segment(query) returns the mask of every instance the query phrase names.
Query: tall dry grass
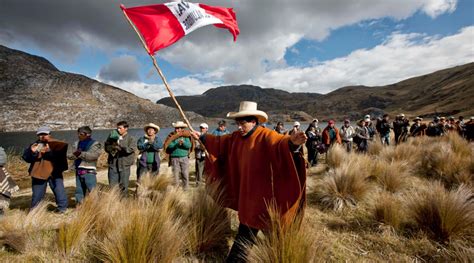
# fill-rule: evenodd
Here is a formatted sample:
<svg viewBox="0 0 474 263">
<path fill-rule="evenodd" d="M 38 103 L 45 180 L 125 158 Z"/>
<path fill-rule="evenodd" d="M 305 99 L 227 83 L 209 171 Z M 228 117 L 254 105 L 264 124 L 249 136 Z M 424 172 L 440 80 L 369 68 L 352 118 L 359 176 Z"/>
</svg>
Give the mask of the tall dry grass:
<svg viewBox="0 0 474 263">
<path fill-rule="evenodd" d="M 349 159 L 349 155 L 345 149 L 344 148 L 344 147 L 338 144 L 333 144 L 329 149 L 326 155 L 327 159 L 326 158 L 326 162 L 329 168 L 335 168 L 339 167 Z"/>
<path fill-rule="evenodd" d="M 373 161 L 370 165 L 371 168 L 370 173 L 371 177 L 386 191 L 394 193 L 403 189 L 407 184 L 407 179 L 409 175 L 410 171 L 407 161 L 387 161 L 382 159 L 378 159 Z"/>
<path fill-rule="evenodd" d="M 102 261 L 113 262 L 172 262 L 184 252 L 185 248 L 185 241 L 184 237 L 186 233 L 183 221 L 176 218 L 171 214 L 166 212 L 161 209 L 160 204 L 152 201 L 146 202 L 141 200 L 137 203 L 126 200 L 122 203 L 126 208 L 121 211 L 120 216 L 121 219 L 116 218 L 103 240 L 98 242 L 98 253 L 97 258 Z"/>
<path fill-rule="evenodd" d="M 447 242 L 453 239 L 463 239 L 467 238 L 473 241 L 474 229 L 474 195 L 473 190 L 466 186 L 462 185 L 456 189 L 450 190 L 446 190 L 442 184 L 435 182 L 427 189 L 418 193 L 411 194 L 408 198 L 408 203 L 409 213 L 418 226 L 432 238 L 438 241 Z"/>
<path fill-rule="evenodd" d="M 373 213 L 375 220 L 382 223 L 386 224 L 390 226 L 397 231 L 401 230 L 402 222 L 406 220 L 405 218 L 406 216 L 403 209 L 401 200 L 397 199 L 394 195 L 386 193 L 382 193 L 382 194 L 378 196 L 374 206 Z"/>
<path fill-rule="evenodd" d="M 442 141 L 425 147 L 421 156 L 421 161 L 418 170 L 419 174 L 428 178 L 439 180 L 443 182 L 447 187 L 451 187 L 462 184 L 474 185 L 474 178 L 470 172 L 473 158 L 472 153 L 468 154 L 464 151 L 459 152 L 455 152 L 456 146 L 451 145 L 449 141 Z"/>
<path fill-rule="evenodd" d="M 198 188 L 191 196 L 191 203 L 187 219 L 189 230 L 188 238 L 191 253 L 197 256 L 204 257 L 209 254 L 218 254 L 225 255 L 228 249 L 227 243 L 231 236 L 231 223 L 229 213 L 226 209 L 222 207 L 223 197 L 223 192 L 216 186 L 208 189 Z"/>
<path fill-rule="evenodd" d="M 322 262 L 328 255 L 328 250 L 329 246 L 320 233 L 316 230 L 309 231 L 307 223 L 303 219 L 301 214 L 295 213 L 286 218 L 290 220 L 282 220 L 278 211 L 275 205 L 270 205 L 268 208 L 271 225 L 270 229 L 264 233 L 264 238 L 257 238 L 256 242 L 252 247 L 247 246 L 248 253 L 247 258 L 247 262 L 259 262 L 268 263 L 279 262 L 283 263 L 296 262 Z"/>
<path fill-rule="evenodd" d="M 316 197 L 323 208 L 339 211 L 346 207 L 353 207 L 367 195 L 370 185 L 366 179 L 367 169 L 364 165 L 364 162 L 361 162 L 357 159 L 350 160 L 345 164 L 335 169 L 331 169 L 323 179 L 316 185 L 315 190 Z"/>
</svg>

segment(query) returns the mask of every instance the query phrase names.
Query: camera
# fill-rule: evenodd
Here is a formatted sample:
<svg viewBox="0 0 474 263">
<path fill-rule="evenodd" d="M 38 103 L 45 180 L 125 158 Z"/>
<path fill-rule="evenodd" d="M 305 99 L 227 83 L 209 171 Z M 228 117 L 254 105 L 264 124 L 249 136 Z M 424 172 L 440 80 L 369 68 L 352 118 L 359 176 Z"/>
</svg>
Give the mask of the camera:
<svg viewBox="0 0 474 263">
<path fill-rule="evenodd" d="M 36 152 L 40 152 L 46 145 L 43 143 L 38 143 L 37 146 Z"/>
</svg>

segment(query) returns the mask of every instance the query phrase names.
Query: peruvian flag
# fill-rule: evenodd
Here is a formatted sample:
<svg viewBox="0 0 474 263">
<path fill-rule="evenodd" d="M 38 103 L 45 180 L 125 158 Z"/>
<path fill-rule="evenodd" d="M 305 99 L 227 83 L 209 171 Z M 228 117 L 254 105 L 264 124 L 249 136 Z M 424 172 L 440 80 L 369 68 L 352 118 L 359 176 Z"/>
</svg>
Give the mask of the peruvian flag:
<svg viewBox="0 0 474 263">
<path fill-rule="evenodd" d="M 121 8 L 126 15 L 135 25 L 140 32 L 146 43 L 149 54 L 152 55 L 157 51 L 174 43 L 184 36 L 201 27 L 212 24 L 220 28 L 227 28 L 233 36 L 235 42 L 239 31 L 236 16 L 232 8 L 217 7 L 183 1 L 160 4 L 127 8 L 121 4 Z"/>
</svg>

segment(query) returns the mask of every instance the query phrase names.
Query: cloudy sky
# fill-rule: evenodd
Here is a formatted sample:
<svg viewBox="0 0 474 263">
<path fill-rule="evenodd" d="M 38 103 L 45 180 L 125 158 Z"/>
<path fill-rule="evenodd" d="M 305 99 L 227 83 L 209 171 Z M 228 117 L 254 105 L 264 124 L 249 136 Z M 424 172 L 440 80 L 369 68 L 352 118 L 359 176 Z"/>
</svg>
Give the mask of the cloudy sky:
<svg viewBox="0 0 474 263">
<path fill-rule="evenodd" d="M 195 31 L 172 46 L 158 52 L 156 57 L 174 92 L 178 95 L 195 95 L 220 85 L 249 84 L 295 92 L 311 92 L 326 93 L 346 85 L 386 85 L 411 77 L 429 73 L 441 69 L 474 61 L 474 0 L 261 0 L 215 1 L 202 0 L 201 3 L 235 8 L 241 33 L 235 43 L 228 31 L 209 26 Z M 168 95 L 152 66 L 151 61 L 123 16 L 119 7 L 121 2 L 127 7 L 168 2 L 164 1 L 66 0 L 0 0 L 0 44 L 47 58 L 61 70 L 82 74 L 132 92 L 139 96 L 153 101 Z"/>
</svg>

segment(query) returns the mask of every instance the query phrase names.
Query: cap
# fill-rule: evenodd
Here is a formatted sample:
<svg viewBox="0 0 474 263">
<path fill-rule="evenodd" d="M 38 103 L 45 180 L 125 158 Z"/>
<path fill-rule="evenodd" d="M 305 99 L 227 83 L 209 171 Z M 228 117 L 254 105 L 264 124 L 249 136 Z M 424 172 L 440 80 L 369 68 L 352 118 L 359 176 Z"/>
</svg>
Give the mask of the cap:
<svg viewBox="0 0 474 263">
<path fill-rule="evenodd" d="M 293 125 L 294 126 L 300 126 L 300 123 L 297 121 L 295 121 Z"/>
<path fill-rule="evenodd" d="M 399 116 L 401 117 L 405 117 L 405 114 L 404 113 L 400 113 Z"/>
<path fill-rule="evenodd" d="M 46 126 L 43 126 L 39 128 L 38 129 L 36 133 L 37 135 L 42 134 L 50 134 L 51 130 L 50 128 Z"/>
<path fill-rule="evenodd" d="M 334 120 L 330 120 L 329 119 L 328 124 L 335 124 Z"/>
<path fill-rule="evenodd" d="M 346 119 L 345 118 L 344 123 L 350 123 L 350 120 L 348 119 Z"/>
<path fill-rule="evenodd" d="M 208 124 L 204 123 L 202 123 L 198 126 L 201 128 L 204 128 L 208 129 Z"/>
</svg>

